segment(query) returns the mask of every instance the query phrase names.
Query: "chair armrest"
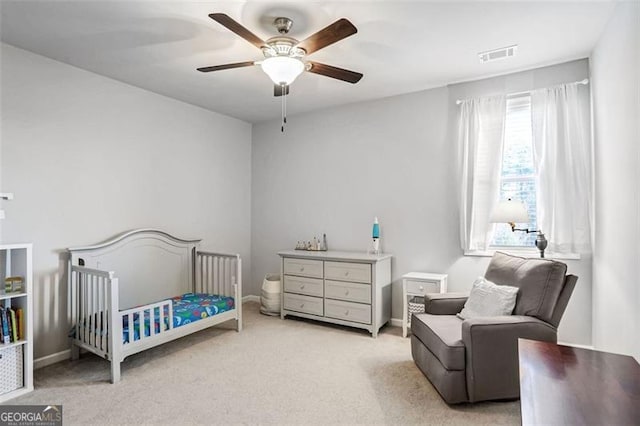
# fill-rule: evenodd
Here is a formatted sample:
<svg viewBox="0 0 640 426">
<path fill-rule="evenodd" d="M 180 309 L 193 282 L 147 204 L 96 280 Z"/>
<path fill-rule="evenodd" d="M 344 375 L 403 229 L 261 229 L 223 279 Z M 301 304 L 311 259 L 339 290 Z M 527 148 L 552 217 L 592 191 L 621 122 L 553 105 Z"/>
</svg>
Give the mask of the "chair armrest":
<svg viewBox="0 0 640 426">
<path fill-rule="evenodd" d="M 425 305 L 425 312 L 430 314 L 439 315 L 455 315 L 461 311 L 470 293 L 428 293 L 424 295 Z"/>
<path fill-rule="evenodd" d="M 557 330 L 552 325 L 533 317 L 525 316 L 499 316 L 497 317 L 484 317 L 465 320 L 462 324 L 462 338 L 466 351 L 466 370 L 468 395 L 471 402 L 487 399 L 506 399 L 519 397 L 518 338 L 555 342 L 557 341 Z"/>
</svg>

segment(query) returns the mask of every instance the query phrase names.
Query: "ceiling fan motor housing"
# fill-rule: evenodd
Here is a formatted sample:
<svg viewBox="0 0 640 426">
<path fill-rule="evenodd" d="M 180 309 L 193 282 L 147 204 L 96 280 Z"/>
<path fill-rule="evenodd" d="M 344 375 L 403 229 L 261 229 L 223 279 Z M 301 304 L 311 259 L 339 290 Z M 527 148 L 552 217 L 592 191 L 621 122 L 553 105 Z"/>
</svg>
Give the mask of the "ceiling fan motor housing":
<svg viewBox="0 0 640 426">
<path fill-rule="evenodd" d="M 287 56 L 299 58 L 303 57 L 306 53 L 303 49 L 295 47 L 299 42 L 295 39 L 287 36 L 277 36 L 271 38 L 266 41 L 267 46 L 262 49 L 263 53 L 265 57 L 280 56 Z"/>
<path fill-rule="evenodd" d="M 280 34 L 287 34 L 290 30 L 292 26 L 293 22 L 291 19 L 284 17 L 279 17 L 274 20 L 274 25 Z"/>
</svg>

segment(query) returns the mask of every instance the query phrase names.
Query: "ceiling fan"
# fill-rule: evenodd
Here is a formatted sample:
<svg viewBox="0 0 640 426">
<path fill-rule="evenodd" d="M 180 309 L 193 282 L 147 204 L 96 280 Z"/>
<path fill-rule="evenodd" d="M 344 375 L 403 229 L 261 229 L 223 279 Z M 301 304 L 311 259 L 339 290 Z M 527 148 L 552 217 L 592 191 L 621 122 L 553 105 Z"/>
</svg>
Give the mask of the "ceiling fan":
<svg viewBox="0 0 640 426">
<path fill-rule="evenodd" d="M 201 72 L 210 72 L 256 65 L 260 65 L 262 69 L 271 79 L 274 83 L 274 96 L 288 95 L 290 84 L 304 71 L 322 75 L 355 84 L 362 78 L 364 74 L 313 61 L 306 60 L 306 56 L 352 35 L 357 32 L 356 27 L 348 20 L 344 18 L 340 19 L 302 41 L 297 40 L 287 35 L 293 23 L 291 19 L 284 17 L 277 17 L 273 23 L 280 35 L 268 39 L 264 41 L 227 15 L 222 13 L 213 13 L 208 15 L 212 19 L 246 40 L 261 50 L 265 59 L 260 61 L 249 61 L 197 68 Z"/>
</svg>

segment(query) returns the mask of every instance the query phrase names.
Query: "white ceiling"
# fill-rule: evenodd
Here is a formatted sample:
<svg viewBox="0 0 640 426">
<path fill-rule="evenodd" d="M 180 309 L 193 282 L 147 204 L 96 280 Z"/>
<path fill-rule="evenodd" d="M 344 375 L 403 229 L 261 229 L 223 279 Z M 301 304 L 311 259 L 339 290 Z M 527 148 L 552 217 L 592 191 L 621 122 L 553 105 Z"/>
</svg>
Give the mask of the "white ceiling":
<svg viewBox="0 0 640 426">
<path fill-rule="evenodd" d="M 305 72 L 293 84 L 287 102 L 290 115 L 337 105 L 379 98 L 581 58 L 588 56 L 615 7 L 612 1 L 491 2 L 367 1 L 316 2 L 302 1 L 271 2 L 265 1 L 188 2 L 128 1 L 1 1 L 1 36 L 3 42 L 170 97 L 251 122 L 257 122 L 280 117 L 280 99 L 273 97 L 273 85 L 259 67 L 240 68 L 204 74 L 196 71 L 197 67 L 261 59 L 261 51 L 206 16 L 213 12 L 226 13 L 264 40 L 277 34 L 271 23 L 276 16 L 286 16 L 295 20 L 290 35 L 300 40 L 342 17 L 348 18 L 358 29 L 358 33 L 311 55 L 310 59 L 364 73 L 364 78 L 355 85 Z M 512 45 L 519 44 L 517 57 L 486 64 L 479 64 L 477 52 Z"/>
</svg>

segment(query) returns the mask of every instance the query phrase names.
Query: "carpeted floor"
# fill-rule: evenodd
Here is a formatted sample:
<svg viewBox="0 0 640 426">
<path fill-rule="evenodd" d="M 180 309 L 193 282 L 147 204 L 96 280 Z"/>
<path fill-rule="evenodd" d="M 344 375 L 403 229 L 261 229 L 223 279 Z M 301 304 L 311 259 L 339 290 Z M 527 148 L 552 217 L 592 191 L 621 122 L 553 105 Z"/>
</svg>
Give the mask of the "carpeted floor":
<svg viewBox="0 0 640 426">
<path fill-rule="evenodd" d="M 386 326 L 375 340 L 367 332 L 309 321 L 259 315 L 257 303 L 245 303 L 245 329 L 240 333 L 235 332 L 231 323 L 197 333 L 130 357 L 122 364 L 122 381 L 115 385 L 109 383 L 109 364 L 95 355 L 85 354 L 77 361 L 66 361 L 35 371 L 35 392 L 13 400 L 8 404 L 63 404 L 64 424 L 240 424 L 467 424 L 520 424 L 519 402 L 503 402 L 447 406 L 414 364 L 410 352 L 410 340 L 401 337 L 401 328 Z"/>
</svg>

